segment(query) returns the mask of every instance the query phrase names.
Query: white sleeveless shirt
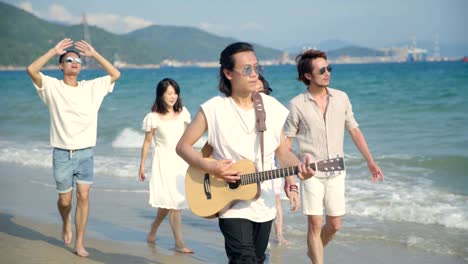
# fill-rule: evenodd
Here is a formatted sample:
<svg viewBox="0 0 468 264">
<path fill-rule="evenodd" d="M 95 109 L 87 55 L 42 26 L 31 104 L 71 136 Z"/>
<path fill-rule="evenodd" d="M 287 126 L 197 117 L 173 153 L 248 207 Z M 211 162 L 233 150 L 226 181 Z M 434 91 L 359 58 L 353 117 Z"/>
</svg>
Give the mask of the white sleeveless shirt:
<svg viewBox="0 0 468 264">
<path fill-rule="evenodd" d="M 254 163 L 257 171 L 262 171 L 262 165 L 259 135 L 257 133 L 255 126 L 255 113 L 254 109 L 246 111 L 238 107 L 231 97 L 217 96 L 202 104 L 201 107 L 206 117 L 208 128 L 208 142 L 213 148 L 213 158 L 218 160 L 225 159 L 231 159 L 235 162 L 242 159 L 248 159 Z M 272 180 L 268 180 L 261 183 L 261 194 L 258 199 L 250 201 L 242 201 L 234 203 L 231 207 L 220 213 L 220 218 L 241 218 L 248 219 L 255 222 L 266 222 L 274 219 L 276 215 L 275 200 L 275 194 Z M 282 104 L 272 97 L 262 94 L 263 101 L 266 114 L 266 125 L 267 129 L 264 133 L 264 170 L 276 169 L 274 161 L 275 150 L 279 147 L 282 128 L 289 112 Z"/>
</svg>

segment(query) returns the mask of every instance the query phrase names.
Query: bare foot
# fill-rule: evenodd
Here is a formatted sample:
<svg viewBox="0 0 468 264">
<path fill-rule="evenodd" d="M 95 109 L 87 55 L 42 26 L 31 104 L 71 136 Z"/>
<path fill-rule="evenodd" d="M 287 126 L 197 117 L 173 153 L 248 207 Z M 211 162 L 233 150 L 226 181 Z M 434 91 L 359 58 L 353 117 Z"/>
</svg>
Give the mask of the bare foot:
<svg viewBox="0 0 468 264">
<path fill-rule="evenodd" d="M 285 239 L 284 237 L 280 237 L 278 238 L 277 239 L 277 243 L 281 246 L 289 246 L 293 244 L 293 242 Z"/>
<path fill-rule="evenodd" d="M 148 234 L 147 238 L 146 242 L 147 240 L 147 243 L 152 244 L 156 244 L 155 239 L 156 241 L 155 234 Z"/>
<path fill-rule="evenodd" d="M 67 223 L 63 223 L 62 230 L 62 238 L 64 242 L 65 245 L 67 245 L 71 243 L 73 234 L 72 235 L 71 224 L 71 218 L 70 215 L 68 221 L 65 222 Z"/>
<path fill-rule="evenodd" d="M 175 250 L 177 252 L 185 254 L 192 254 L 195 252 L 189 248 L 185 247 L 176 247 Z"/>
<path fill-rule="evenodd" d="M 81 248 L 76 248 L 73 250 L 73 254 L 74 253 L 79 256 L 82 257 L 88 257 L 89 255 L 89 254 L 85 249 L 84 247 L 79 247 Z"/>
</svg>

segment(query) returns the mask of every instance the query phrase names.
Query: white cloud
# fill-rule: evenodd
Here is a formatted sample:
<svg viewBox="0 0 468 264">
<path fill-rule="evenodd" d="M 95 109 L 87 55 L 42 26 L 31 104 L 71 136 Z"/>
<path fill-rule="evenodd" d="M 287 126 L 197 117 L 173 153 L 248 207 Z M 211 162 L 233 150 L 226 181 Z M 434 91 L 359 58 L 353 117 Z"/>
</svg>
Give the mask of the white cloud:
<svg viewBox="0 0 468 264">
<path fill-rule="evenodd" d="M 17 7 L 18 7 L 28 12 L 33 13 L 34 13 L 33 11 L 32 4 L 29 2 L 22 2 L 17 5 Z"/>
<path fill-rule="evenodd" d="M 129 16 L 125 16 L 124 19 L 129 29 L 133 30 L 134 29 L 146 27 L 155 24 L 151 22 L 138 17 Z"/>
<path fill-rule="evenodd" d="M 220 24 L 214 24 L 205 22 L 201 22 L 197 27 L 201 29 L 215 34 L 227 36 L 232 35 L 236 35 L 244 33 L 254 32 L 259 31 L 264 29 L 264 27 L 259 24 L 253 23 L 249 23 L 237 25 L 234 28 L 232 25 Z"/>
<path fill-rule="evenodd" d="M 102 28 L 115 33 L 126 33 L 134 30 L 143 28 L 153 24 L 151 21 L 148 21 L 141 18 L 130 16 L 121 16 L 113 14 L 105 13 L 91 13 L 87 15 L 89 25 L 95 25 Z"/>
<path fill-rule="evenodd" d="M 203 30 L 206 31 L 217 34 L 221 34 L 221 35 L 232 30 L 232 27 L 228 25 L 218 24 L 214 24 L 205 22 L 201 22 L 198 27 Z"/>
<path fill-rule="evenodd" d="M 120 34 L 121 33 L 126 33 L 134 30 L 143 28 L 153 24 L 153 22 L 137 17 L 129 16 L 123 16 L 107 13 L 86 13 L 86 16 L 88 24 L 97 26 L 111 32 Z M 82 14 L 74 14 L 63 6 L 58 4 L 53 4 L 44 11 L 35 10 L 31 2 L 23 2 L 17 5 L 18 7 L 43 19 L 50 21 L 54 21 L 65 22 L 69 24 L 78 24 L 82 22 Z"/>
<path fill-rule="evenodd" d="M 49 7 L 47 12 L 46 14 L 48 18 L 53 20 L 55 21 L 66 22 L 71 24 L 75 24 L 80 23 L 81 19 L 79 16 L 75 16 L 71 13 L 63 6 L 56 4 L 54 4 Z"/>
</svg>

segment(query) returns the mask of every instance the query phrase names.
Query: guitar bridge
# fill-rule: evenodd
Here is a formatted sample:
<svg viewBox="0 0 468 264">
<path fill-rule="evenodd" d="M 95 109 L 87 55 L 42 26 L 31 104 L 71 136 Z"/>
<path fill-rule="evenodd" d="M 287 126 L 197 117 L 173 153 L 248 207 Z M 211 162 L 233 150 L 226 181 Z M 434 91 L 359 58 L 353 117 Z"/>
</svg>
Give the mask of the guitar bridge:
<svg viewBox="0 0 468 264">
<path fill-rule="evenodd" d="M 212 198 L 211 195 L 210 182 L 210 178 L 208 173 L 207 172 L 204 176 L 204 189 L 205 195 L 208 201 L 209 200 Z"/>
</svg>

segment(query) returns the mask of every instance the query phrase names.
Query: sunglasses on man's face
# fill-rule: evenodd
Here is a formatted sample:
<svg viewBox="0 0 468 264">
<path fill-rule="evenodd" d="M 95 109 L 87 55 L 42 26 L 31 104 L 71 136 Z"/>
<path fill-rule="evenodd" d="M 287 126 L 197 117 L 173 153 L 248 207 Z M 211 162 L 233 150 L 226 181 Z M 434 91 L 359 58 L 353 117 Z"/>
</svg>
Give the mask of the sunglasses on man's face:
<svg viewBox="0 0 468 264">
<path fill-rule="evenodd" d="M 332 70 L 332 68 L 329 64 L 327 67 L 322 67 L 319 69 L 319 73 L 322 75 L 326 72 L 324 71 L 328 71 L 330 74 Z"/>
<path fill-rule="evenodd" d="M 241 70 L 241 74 L 244 76 L 250 76 L 254 70 L 256 74 L 259 75 L 263 73 L 263 67 L 261 65 L 257 65 L 253 66 L 251 65 L 247 65 Z"/>
<path fill-rule="evenodd" d="M 77 64 L 81 64 L 82 62 L 80 58 L 76 57 L 68 57 L 64 60 L 67 64 L 68 63 L 76 62 Z"/>
</svg>

